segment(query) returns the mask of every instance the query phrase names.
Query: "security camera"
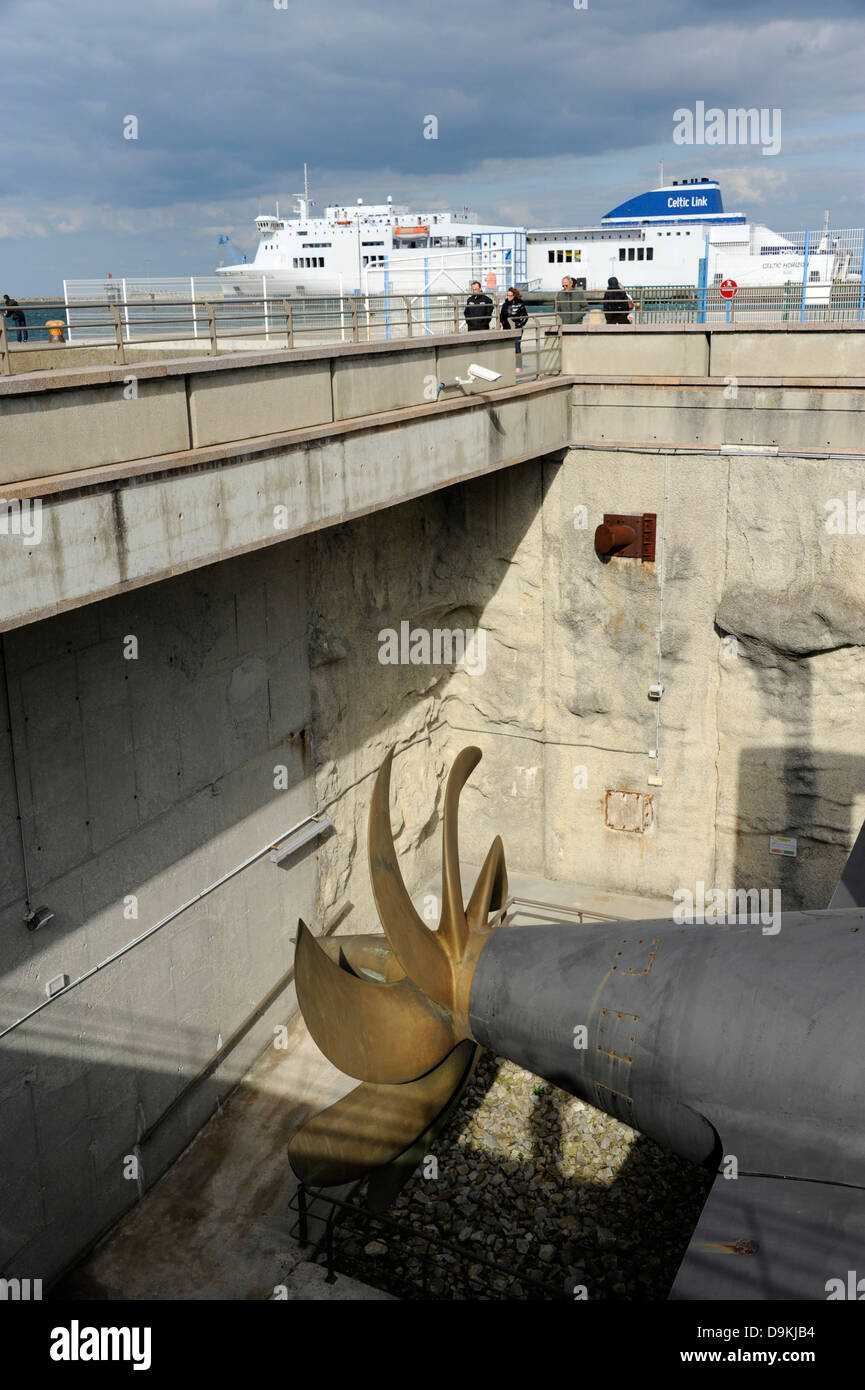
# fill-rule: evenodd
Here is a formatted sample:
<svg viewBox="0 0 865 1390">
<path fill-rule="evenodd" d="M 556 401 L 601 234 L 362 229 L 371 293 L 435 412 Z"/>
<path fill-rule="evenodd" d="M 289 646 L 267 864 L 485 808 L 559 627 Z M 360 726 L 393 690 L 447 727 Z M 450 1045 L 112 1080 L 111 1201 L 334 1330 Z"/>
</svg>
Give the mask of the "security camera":
<svg viewBox="0 0 865 1390">
<path fill-rule="evenodd" d="M 470 379 L 481 379 L 490 382 L 500 379 L 501 374 L 479 364 L 470 364 L 468 370 Z"/>
</svg>

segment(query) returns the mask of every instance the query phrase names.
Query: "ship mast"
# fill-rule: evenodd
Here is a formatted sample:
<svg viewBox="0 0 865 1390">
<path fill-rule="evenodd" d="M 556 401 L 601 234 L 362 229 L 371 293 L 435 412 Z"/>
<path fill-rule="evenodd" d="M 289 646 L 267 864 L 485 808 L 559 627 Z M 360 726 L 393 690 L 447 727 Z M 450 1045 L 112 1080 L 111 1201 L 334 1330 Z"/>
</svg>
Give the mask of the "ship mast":
<svg viewBox="0 0 865 1390">
<path fill-rule="evenodd" d="M 298 206 L 297 210 L 301 219 L 306 220 L 309 215 L 308 167 L 306 161 L 304 164 L 304 190 L 303 194 L 298 193 L 294 195 L 298 202 Z"/>
</svg>

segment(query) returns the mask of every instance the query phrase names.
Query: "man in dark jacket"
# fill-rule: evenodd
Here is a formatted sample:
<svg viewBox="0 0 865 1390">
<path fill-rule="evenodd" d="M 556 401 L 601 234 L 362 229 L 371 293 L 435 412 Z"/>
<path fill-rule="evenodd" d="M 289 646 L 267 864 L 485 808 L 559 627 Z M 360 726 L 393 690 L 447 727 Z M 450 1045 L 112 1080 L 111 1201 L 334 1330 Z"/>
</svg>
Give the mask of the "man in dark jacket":
<svg viewBox="0 0 865 1390">
<path fill-rule="evenodd" d="M 577 324 L 583 321 L 587 308 L 587 302 L 585 292 L 576 288 L 576 278 L 566 275 L 562 280 L 562 291 L 556 294 L 555 306 L 563 324 Z"/>
<path fill-rule="evenodd" d="M 629 320 L 629 313 L 632 303 L 628 294 L 621 286 L 617 278 L 612 277 L 608 279 L 608 287 L 604 294 L 603 307 L 607 324 L 627 324 Z"/>
<path fill-rule="evenodd" d="M 494 307 L 493 300 L 481 291 L 481 284 L 478 280 L 471 284 L 472 294 L 468 297 L 464 311 L 464 315 L 469 331 L 480 331 L 489 329 Z"/>
<path fill-rule="evenodd" d="M 18 307 L 17 301 L 4 294 L 3 299 L 4 307 L 2 311 L 11 324 L 17 325 L 17 342 L 28 341 L 29 337 L 26 327 L 26 319 L 24 313 Z"/>
</svg>

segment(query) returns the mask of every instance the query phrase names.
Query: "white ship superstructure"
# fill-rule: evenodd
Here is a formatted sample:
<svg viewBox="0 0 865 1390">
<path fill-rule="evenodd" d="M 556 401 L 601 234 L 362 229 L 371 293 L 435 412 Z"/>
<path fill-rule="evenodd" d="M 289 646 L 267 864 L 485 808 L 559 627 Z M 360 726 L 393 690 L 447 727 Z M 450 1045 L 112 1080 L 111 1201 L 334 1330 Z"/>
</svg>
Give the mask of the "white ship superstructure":
<svg viewBox="0 0 865 1390">
<path fill-rule="evenodd" d="M 725 213 L 718 181 L 703 177 L 664 184 L 616 207 L 595 225 L 527 231 L 527 271 L 530 283 L 541 289 L 559 289 L 563 275 L 572 275 L 590 289 L 603 288 L 612 275 L 624 285 L 643 286 L 677 285 L 714 286 L 729 278 L 742 286 L 767 286 L 787 283 L 826 287 L 834 280 L 859 277 L 863 232 L 807 234 L 787 238 L 761 223 L 749 223 L 744 213 Z"/>
<path fill-rule="evenodd" d="M 525 233 L 522 229 L 471 222 L 467 210 L 415 210 L 387 199 L 385 204 L 364 204 L 360 198 L 355 205 L 327 207 L 323 217 L 312 216 L 307 194 L 299 197 L 296 217 L 260 216 L 255 221 L 260 240 L 253 262 L 219 268 L 217 273 L 226 283 L 226 294 L 244 292 L 244 283 L 259 292 L 263 276 L 268 295 L 312 296 L 403 292 L 403 281 L 412 281 L 406 292 L 461 293 L 472 278 L 480 278 L 486 286 L 503 290 L 525 280 Z"/>
<path fill-rule="evenodd" d="M 258 216 L 259 243 L 253 262 L 219 268 L 226 295 L 248 293 L 275 295 L 425 294 L 465 292 L 474 278 L 501 293 L 511 285 L 542 291 L 558 291 L 563 275 L 572 274 L 585 289 L 602 289 L 612 275 L 628 286 L 712 286 L 731 278 L 741 286 L 802 285 L 812 300 L 836 281 L 862 275 L 862 230 L 783 236 L 761 223 L 750 223 L 743 212 L 725 212 L 718 181 L 703 177 L 665 183 L 618 206 L 594 225 L 574 225 L 553 229 L 531 229 L 471 222 L 467 210 L 417 211 L 391 202 L 327 207 L 323 217 L 312 216 L 308 190 L 299 198 L 296 217 Z"/>
</svg>

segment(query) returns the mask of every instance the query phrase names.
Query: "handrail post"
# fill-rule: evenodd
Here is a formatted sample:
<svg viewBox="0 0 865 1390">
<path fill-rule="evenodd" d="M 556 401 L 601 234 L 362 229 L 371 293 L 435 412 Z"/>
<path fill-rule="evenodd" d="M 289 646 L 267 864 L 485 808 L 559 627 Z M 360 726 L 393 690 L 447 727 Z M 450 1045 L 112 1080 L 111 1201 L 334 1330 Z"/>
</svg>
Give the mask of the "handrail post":
<svg viewBox="0 0 865 1390">
<path fill-rule="evenodd" d="M 122 324 L 119 311 L 115 303 L 110 303 L 108 307 L 114 321 L 117 355 L 115 360 L 121 364 L 126 364 L 125 351 L 122 332 Z"/>
<path fill-rule="evenodd" d="M 210 355 L 217 356 L 217 337 L 215 315 L 215 309 L 212 301 L 208 300 L 204 302 L 208 316 L 210 343 Z"/>
<path fill-rule="evenodd" d="M 407 319 L 407 331 L 406 336 L 410 338 L 413 336 L 412 318 L 412 313 L 410 297 L 407 295 L 402 296 L 405 307 Z"/>
<path fill-rule="evenodd" d="M 352 296 L 349 302 L 350 313 L 351 317 L 352 341 L 357 344 L 360 341 L 359 336 L 359 322 L 357 306 L 357 298 Z"/>
<path fill-rule="evenodd" d="M 458 301 L 458 296 L 454 294 L 451 294 L 451 299 L 453 311 L 453 318 L 454 322 L 453 327 L 453 332 L 456 334 L 459 330 L 459 319 L 458 314 L 459 310 Z"/>
<path fill-rule="evenodd" d="M 7 330 L 7 323 L 5 314 L 0 314 L 0 361 L 2 361 L 2 374 L 11 374 L 11 366 Z"/>
<path fill-rule="evenodd" d="M 284 299 L 283 304 L 285 312 L 287 343 L 289 349 L 294 348 L 294 336 L 292 307 L 288 299 Z"/>
</svg>

